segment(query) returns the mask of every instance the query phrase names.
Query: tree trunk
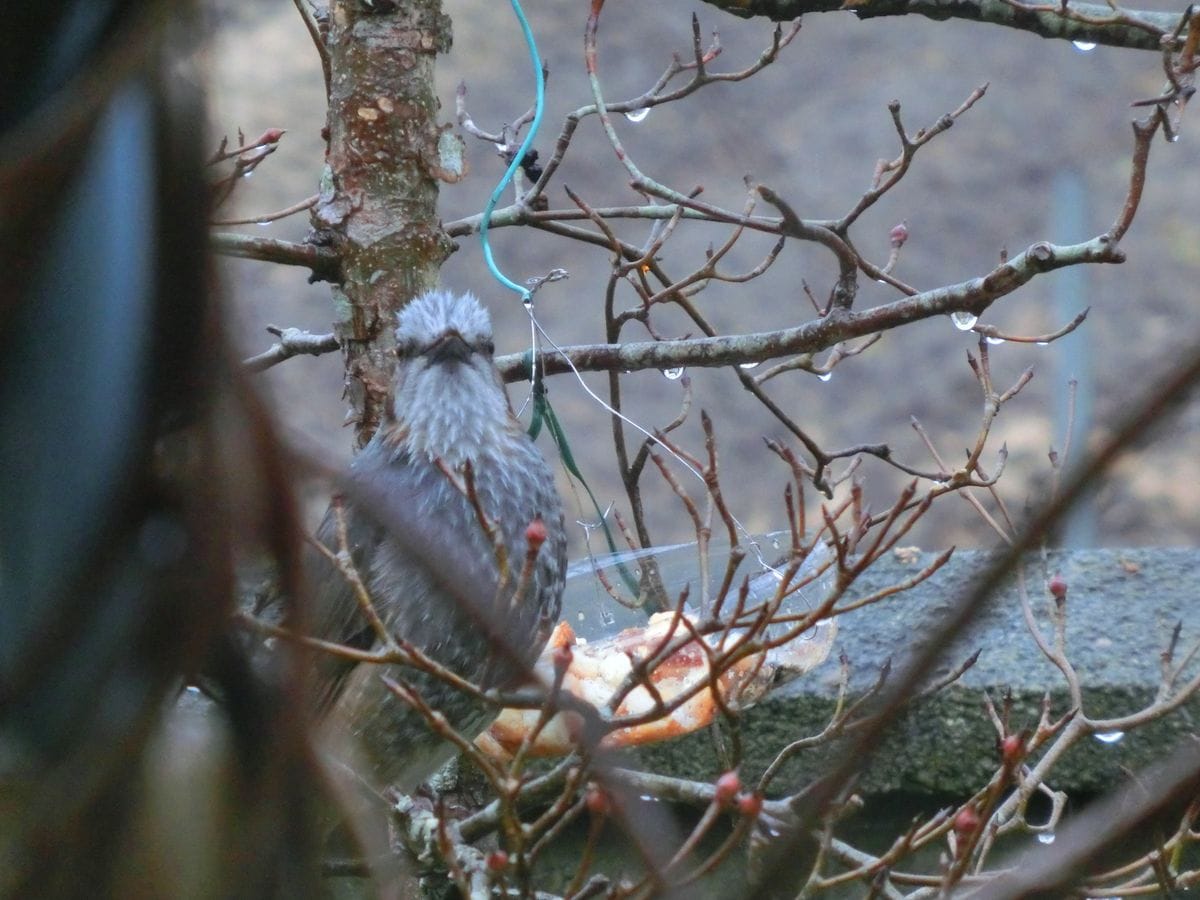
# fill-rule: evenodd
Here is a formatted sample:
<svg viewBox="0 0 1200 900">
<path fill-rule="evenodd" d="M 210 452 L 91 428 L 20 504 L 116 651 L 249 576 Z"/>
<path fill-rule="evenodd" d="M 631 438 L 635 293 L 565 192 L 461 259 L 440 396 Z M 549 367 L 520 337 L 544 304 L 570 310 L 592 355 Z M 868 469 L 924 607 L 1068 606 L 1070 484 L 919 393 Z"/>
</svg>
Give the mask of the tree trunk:
<svg viewBox="0 0 1200 900">
<path fill-rule="evenodd" d="M 437 217 L 438 180 L 455 181 L 462 177 L 462 141 L 437 123 L 439 103 L 434 91 L 434 56 L 450 48 L 451 20 L 441 12 L 441 0 L 408 0 L 399 4 L 384 0 L 337 0 L 332 4 L 327 37 L 331 68 L 327 154 L 313 220 L 322 240 L 332 244 L 341 255 L 343 279 L 334 289 L 335 329 L 344 350 L 346 369 L 345 392 L 359 447 L 376 431 L 384 412 L 393 366 L 395 314 L 413 297 L 435 285 L 440 267 L 453 248 Z"/>
</svg>

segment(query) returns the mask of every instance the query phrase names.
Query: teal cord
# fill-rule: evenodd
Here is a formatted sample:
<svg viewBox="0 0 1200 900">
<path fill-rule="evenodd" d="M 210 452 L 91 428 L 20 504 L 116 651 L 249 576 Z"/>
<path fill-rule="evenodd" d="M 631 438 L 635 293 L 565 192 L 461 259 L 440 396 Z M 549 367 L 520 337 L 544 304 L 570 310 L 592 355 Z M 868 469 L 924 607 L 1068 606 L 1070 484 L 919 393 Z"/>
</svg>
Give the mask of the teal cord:
<svg viewBox="0 0 1200 900">
<path fill-rule="evenodd" d="M 485 261 L 493 277 L 503 285 L 519 295 L 532 314 L 532 294 L 529 289 L 514 282 L 501 271 L 494 260 L 489 234 L 491 216 L 503 193 L 509 185 L 535 138 L 542 121 L 545 103 L 545 77 L 542 63 L 531 28 L 518 0 L 509 0 L 521 26 L 534 70 L 536 82 L 535 113 L 525 138 L 490 197 L 481 217 L 480 238 Z M 533 330 L 533 346 L 528 354 L 533 392 L 533 413 L 528 432 L 531 439 L 535 439 L 545 425 L 568 473 L 581 484 L 595 508 L 610 551 L 616 555 L 616 543 L 597 500 L 578 467 L 561 425 L 548 400 L 540 371 L 535 367 L 536 349 L 536 329 Z M 639 593 L 639 584 L 623 563 L 617 562 L 617 568 L 626 585 L 636 597 Z"/>
<path fill-rule="evenodd" d="M 501 272 L 494 260 L 489 237 L 490 218 L 504 191 L 508 187 L 536 136 L 541 124 L 545 103 L 545 78 L 542 63 L 531 28 L 518 0 L 509 0 L 521 26 L 535 74 L 536 84 L 535 111 L 533 119 L 525 138 L 500 181 L 494 189 L 484 210 L 480 230 L 480 238 L 485 260 L 490 272 L 501 284 L 520 295 L 523 302 L 530 303 L 532 298 L 529 289 L 514 282 Z"/>
</svg>

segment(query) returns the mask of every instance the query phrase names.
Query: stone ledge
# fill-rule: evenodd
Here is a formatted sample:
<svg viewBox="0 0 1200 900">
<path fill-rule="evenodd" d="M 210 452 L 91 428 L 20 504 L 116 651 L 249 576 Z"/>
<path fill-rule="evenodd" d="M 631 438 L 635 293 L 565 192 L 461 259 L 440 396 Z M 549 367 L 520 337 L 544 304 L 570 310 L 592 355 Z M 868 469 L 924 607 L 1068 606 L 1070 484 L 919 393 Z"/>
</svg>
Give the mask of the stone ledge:
<svg viewBox="0 0 1200 900">
<path fill-rule="evenodd" d="M 980 648 L 980 660 L 959 682 L 920 704 L 890 730 L 859 786 L 865 793 L 966 794 L 980 787 L 995 768 L 997 738 L 981 701 L 986 690 L 997 700 L 1006 688 L 1013 692 L 1013 728 L 1036 724 L 1044 692 L 1051 691 L 1056 716 L 1068 711 L 1068 701 L 1062 675 L 1040 654 L 1024 624 L 1014 583 L 1010 583 L 944 656 L 943 674 Z M 1177 660 L 1200 638 L 1200 551 L 1173 548 L 1060 552 L 1050 554 L 1049 573 L 1060 572 L 1069 583 L 1067 649 L 1084 685 L 1085 712 L 1095 719 L 1134 713 L 1152 701 L 1158 687 L 1161 654 L 1177 621 L 1184 623 Z M 856 696 L 875 682 L 879 668 L 890 656 L 897 668 L 928 622 L 944 612 L 992 557 L 984 551 L 961 551 L 931 579 L 911 591 L 842 617 L 834 651 L 823 665 L 745 714 L 743 730 L 744 772 L 757 775 L 786 743 L 821 731 L 833 710 L 840 652 L 851 660 L 851 690 Z M 1088 794 L 1109 788 L 1131 770 L 1158 759 L 1193 731 L 1200 703 L 1194 700 L 1168 716 L 1108 744 L 1092 739 L 1073 748 L 1055 768 L 1053 787 Z M 714 777 L 719 766 L 709 736 L 701 734 L 640 751 L 638 764 L 654 771 L 694 778 Z M 855 587 L 858 596 L 907 578 L 932 561 L 933 553 L 923 553 L 906 563 L 894 559 L 876 565 Z M 787 765 L 776 785 L 780 790 L 800 786 L 825 770 L 836 744 L 801 753 Z M 1041 557 L 1029 556 L 1025 572 L 1036 614 L 1048 635 L 1050 604 Z"/>
</svg>

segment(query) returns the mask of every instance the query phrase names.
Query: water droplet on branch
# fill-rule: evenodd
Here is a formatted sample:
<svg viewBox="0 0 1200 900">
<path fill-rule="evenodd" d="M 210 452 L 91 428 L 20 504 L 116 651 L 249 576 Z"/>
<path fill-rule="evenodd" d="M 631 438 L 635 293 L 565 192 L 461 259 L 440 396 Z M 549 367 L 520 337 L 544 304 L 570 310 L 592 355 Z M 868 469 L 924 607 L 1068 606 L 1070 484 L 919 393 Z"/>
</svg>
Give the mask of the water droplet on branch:
<svg viewBox="0 0 1200 900">
<path fill-rule="evenodd" d="M 1079 40 L 1076 40 L 1071 42 L 1073 46 L 1077 51 L 1085 53 L 1095 49 L 1097 45 L 1096 43 Z"/>
<path fill-rule="evenodd" d="M 758 367 L 761 363 L 757 361 L 752 361 L 739 364 L 739 368 L 746 370 L 754 369 L 754 368 Z"/>
<path fill-rule="evenodd" d="M 669 380 L 678 380 L 684 373 L 686 367 L 674 367 L 661 370 L 663 375 Z"/>
<path fill-rule="evenodd" d="M 1043 844 L 1052 844 L 1055 840 L 1056 835 L 1052 832 L 1041 832 L 1037 834 L 1037 840 Z"/>
<path fill-rule="evenodd" d="M 627 120 L 633 123 L 639 123 L 645 120 L 648 116 L 651 108 L 647 107 L 642 108 L 626 112 L 624 114 Z"/>
<path fill-rule="evenodd" d="M 993 345 L 998 345 L 1006 343 L 1005 339 L 997 337 L 988 336 L 986 339 L 986 343 Z"/>
<path fill-rule="evenodd" d="M 829 382 L 833 376 L 833 372 L 827 372 L 818 375 L 818 379 L 822 382 Z"/>
<path fill-rule="evenodd" d="M 1122 740 L 1125 735 L 1124 731 L 1113 731 L 1111 732 L 1099 732 L 1094 734 L 1095 739 L 1105 744 L 1114 744 Z"/>
<path fill-rule="evenodd" d="M 961 331 L 967 331 L 974 327 L 978 320 L 977 316 L 969 312 L 961 311 L 950 312 L 950 316 L 956 328 Z"/>
</svg>

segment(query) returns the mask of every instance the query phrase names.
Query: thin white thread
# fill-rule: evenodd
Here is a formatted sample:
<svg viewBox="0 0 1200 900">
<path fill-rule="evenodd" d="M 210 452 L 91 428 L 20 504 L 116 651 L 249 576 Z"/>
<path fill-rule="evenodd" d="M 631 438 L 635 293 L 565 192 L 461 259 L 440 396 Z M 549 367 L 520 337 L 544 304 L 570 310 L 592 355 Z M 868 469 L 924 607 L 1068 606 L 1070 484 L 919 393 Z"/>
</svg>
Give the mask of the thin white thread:
<svg viewBox="0 0 1200 900">
<path fill-rule="evenodd" d="M 704 476 L 685 459 L 662 442 L 651 432 L 610 405 L 589 387 L 567 353 L 557 344 L 541 325 L 534 314 L 532 304 L 527 304 L 526 308 L 531 322 L 533 357 L 536 362 L 536 337 L 539 332 L 545 341 L 567 364 L 583 389 L 591 398 L 610 414 L 615 416 L 654 442 L 689 472 L 707 488 Z M 730 518 L 739 532 L 747 541 L 761 566 L 771 571 L 777 571 L 762 556 L 758 542 L 739 520 L 729 511 Z"/>
</svg>

